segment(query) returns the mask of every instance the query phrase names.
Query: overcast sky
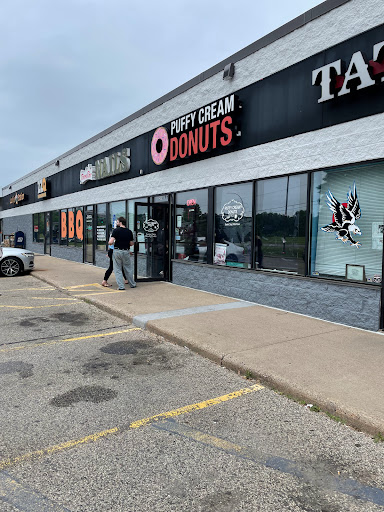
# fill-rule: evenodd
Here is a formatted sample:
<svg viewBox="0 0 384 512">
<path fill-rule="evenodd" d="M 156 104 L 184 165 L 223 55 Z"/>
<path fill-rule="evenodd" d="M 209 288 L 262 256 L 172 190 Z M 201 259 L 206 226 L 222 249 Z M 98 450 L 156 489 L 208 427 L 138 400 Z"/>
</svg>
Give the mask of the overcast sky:
<svg viewBox="0 0 384 512">
<path fill-rule="evenodd" d="M 0 0 L 0 186 L 4 186 L 39 167 L 146 105 L 321 2 L 317 0 L 155 0 Z"/>
</svg>

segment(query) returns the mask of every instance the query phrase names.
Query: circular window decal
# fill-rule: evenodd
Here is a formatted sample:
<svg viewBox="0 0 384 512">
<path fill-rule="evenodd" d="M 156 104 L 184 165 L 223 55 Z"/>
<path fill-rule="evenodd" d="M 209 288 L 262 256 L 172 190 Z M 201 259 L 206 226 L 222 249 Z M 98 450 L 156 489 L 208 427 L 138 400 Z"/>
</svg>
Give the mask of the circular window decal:
<svg viewBox="0 0 384 512">
<path fill-rule="evenodd" d="M 152 139 L 151 146 L 151 150 L 152 158 L 155 164 L 159 165 L 163 163 L 167 155 L 169 146 L 169 141 L 167 132 L 165 128 L 161 127 L 155 131 Z"/>
</svg>

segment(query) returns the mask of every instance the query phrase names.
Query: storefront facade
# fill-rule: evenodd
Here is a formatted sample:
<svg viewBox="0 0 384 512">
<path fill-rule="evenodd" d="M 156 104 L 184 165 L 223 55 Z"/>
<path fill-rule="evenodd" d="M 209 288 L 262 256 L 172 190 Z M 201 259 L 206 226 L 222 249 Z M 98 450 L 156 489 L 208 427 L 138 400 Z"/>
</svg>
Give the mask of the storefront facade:
<svg viewBox="0 0 384 512">
<path fill-rule="evenodd" d="M 135 236 L 135 272 L 138 280 L 159 279 L 362 328 L 377 330 L 382 327 L 384 194 L 384 44 L 384 6 L 377 0 L 329 0 L 152 104 L 39 169 L 2 189 L 2 235 L 24 230 L 28 250 L 103 267 L 107 266 L 106 244 L 117 217 L 125 215 Z M 224 66 L 233 62 L 234 77 L 223 81 Z"/>
</svg>

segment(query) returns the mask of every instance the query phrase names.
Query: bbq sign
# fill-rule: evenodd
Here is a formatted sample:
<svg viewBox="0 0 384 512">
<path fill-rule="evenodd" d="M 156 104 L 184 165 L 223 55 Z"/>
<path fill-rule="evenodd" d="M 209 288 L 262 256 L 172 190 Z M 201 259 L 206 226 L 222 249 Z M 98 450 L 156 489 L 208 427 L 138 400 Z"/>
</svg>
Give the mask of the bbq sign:
<svg viewBox="0 0 384 512">
<path fill-rule="evenodd" d="M 225 148 L 234 142 L 235 137 L 241 135 L 236 118 L 240 106 L 236 95 L 231 94 L 172 121 L 169 128 L 159 127 L 153 135 L 151 143 L 151 153 L 153 162 L 157 165 L 161 165 L 167 158 L 171 162 L 190 158 L 221 148 Z"/>
</svg>

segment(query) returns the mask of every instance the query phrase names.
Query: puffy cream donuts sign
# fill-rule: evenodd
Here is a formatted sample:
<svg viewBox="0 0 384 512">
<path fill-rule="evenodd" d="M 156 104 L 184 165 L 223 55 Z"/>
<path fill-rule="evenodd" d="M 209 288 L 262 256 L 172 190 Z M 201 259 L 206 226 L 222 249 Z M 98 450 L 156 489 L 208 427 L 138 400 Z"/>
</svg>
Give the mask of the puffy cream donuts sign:
<svg viewBox="0 0 384 512">
<path fill-rule="evenodd" d="M 236 112 L 239 107 L 237 98 L 234 93 L 171 121 L 170 128 L 161 127 L 157 128 L 151 140 L 151 154 L 153 162 L 157 165 L 161 165 L 168 157 L 170 162 L 181 159 L 187 159 L 204 153 L 208 151 L 226 147 L 232 143 L 235 136 L 240 134 L 234 118 Z"/>
</svg>

